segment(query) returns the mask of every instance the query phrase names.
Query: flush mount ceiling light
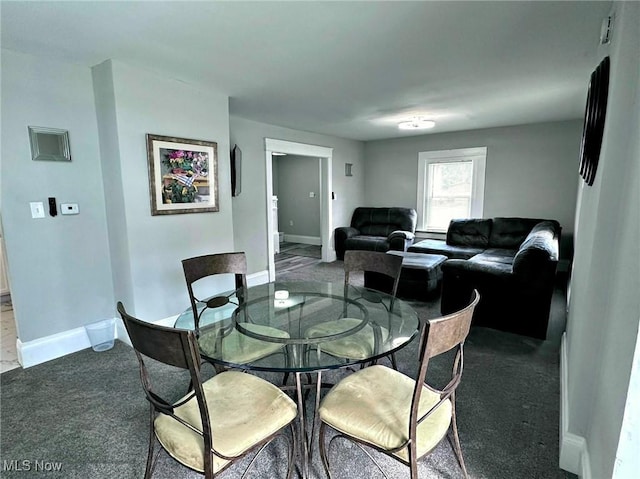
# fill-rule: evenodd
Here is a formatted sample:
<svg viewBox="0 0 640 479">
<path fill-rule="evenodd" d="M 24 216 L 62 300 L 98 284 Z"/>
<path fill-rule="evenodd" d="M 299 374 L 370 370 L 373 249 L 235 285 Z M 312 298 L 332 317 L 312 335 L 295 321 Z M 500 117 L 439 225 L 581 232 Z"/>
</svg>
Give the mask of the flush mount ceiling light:
<svg viewBox="0 0 640 479">
<path fill-rule="evenodd" d="M 430 129 L 435 126 L 435 122 L 431 120 L 428 120 L 422 117 L 414 117 L 412 120 L 400 122 L 397 127 L 402 130 L 415 130 Z"/>
<path fill-rule="evenodd" d="M 275 156 L 286 156 L 286 153 L 278 152 L 272 152 L 272 155 Z"/>
</svg>

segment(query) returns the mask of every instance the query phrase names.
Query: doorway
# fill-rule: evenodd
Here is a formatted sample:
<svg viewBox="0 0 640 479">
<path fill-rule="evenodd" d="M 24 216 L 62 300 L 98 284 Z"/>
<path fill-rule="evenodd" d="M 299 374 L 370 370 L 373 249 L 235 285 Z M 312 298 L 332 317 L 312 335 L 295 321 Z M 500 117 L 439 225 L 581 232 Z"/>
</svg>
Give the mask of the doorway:
<svg viewBox="0 0 640 479">
<path fill-rule="evenodd" d="M 333 228 L 331 196 L 332 188 L 332 159 L 333 149 L 320 146 L 266 138 L 265 143 L 266 183 L 267 227 L 267 240 L 269 264 L 269 281 L 275 281 L 275 223 L 272 212 L 273 196 L 273 172 L 272 157 L 274 152 L 295 155 L 319 158 L 320 164 L 320 219 L 321 259 L 324 263 L 335 261 L 336 255 L 331 241 Z"/>
</svg>

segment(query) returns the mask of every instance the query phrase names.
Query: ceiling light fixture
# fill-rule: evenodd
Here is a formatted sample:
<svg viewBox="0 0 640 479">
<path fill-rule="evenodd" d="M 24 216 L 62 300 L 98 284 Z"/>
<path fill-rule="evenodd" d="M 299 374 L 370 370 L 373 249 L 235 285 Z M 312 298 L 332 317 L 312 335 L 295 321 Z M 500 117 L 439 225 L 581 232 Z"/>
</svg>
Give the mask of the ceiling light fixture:
<svg viewBox="0 0 640 479">
<path fill-rule="evenodd" d="M 398 128 L 402 130 L 415 130 L 430 129 L 435 126 L 435 122 L 431 120 L 428 120 L 422 117 L 414 117 L 413 119 L 408 121 L 404 121 L 398 124 Z"/>
<path fill-rule="evenodd" d="M 272 155 L 275 156 L 284 156 L 288 155 L 286 153 L 278 152 L 272 152 Z"/>
</svg>

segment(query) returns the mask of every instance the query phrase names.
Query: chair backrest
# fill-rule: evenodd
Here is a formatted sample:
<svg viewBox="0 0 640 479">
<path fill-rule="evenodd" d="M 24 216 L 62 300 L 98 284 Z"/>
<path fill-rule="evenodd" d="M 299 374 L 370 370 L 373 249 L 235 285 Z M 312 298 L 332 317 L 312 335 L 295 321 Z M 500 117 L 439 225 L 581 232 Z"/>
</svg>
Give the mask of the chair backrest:
<svg viewBox="0 0 640 479">
<path fill-rule="evenodd" d="M 474 310 L 480 299 L 478 291 L 474 290 L 469 304 L 463 309 L 448 315 L 426 321 L 421 331 L 419 347 L 419 357 L 420 363 L 414 391 L 411 411 L 410 432 L 410 437 L 415 438 L 417 425 L 420 421 L 419 412 L 420 397 L 424 386 L 440 395 L 440 402 L 433 406 L 432 410 L 436 409 L 440 403 L 450 398 L 455 402 L 455 391 L 460 382 L 464 365 L 463 356 L 463 346 L 470 329 Z M 425 382 L 429 362 L 431 358 L 450 351 L 456 348 L 452 370 L 451 380 L 441 389 L 437 389 Z"/>
<path fill-rule="evenodd" d="M 344 276 L 345 291 L 350 282 L 350 273 L 355 272 L 372 272 L 382 274 L 393 279 L 392 294 L 395 299 L 398 286 L 403 259 L 402 257 L 381 252 L 366 251 L 360 250 L 346 250 L 344 257 L 344 264 L 345 278 Z"/>
<path fill-rule="evenodd" d="M 197 347 L 192 349 L 189 342 L 189 333 L 193 334 L 192 331 L 163 327 L 137 319 L 127 313 L 122 303 L 118 301 L 117 308 L 118 312 L 122 318 L 133 347 L 136 352 L 162 363 L 176 367 L 190 370 L 193 364 L 199 364 L 199 353 Z"/>
<path fill-rule="evenodd" d="M 247 267 L 246 256 L 244 252 L 232 252 L 199 256 L 182 260 L 183 269 L 193 313 L 196 330 L 199 328 L 199 318 L 197 308 L 197 302 L 200 300 L 194 295 L 193 288 L 193 283 L 205 277 L 221 274 L 235 274 L 235 287 L 238 299 L 243 301 L 247 286 L 246 279 Z"/>
<path fill-rule="evenodd" d="M 194 331 L 163 327 L 137 319 L 127 313 L 122 303 L 118 302 L 117 309 L 122 318 L 138 360 L 139 364 L 141 380 L 145 394 L 155 411 L 170 415 L 180 422 L 184 422 L 173 413 L 173 409 L 195 396 L 198 402 L 202 424 L 202 434 L 206 447 L 212 448 L 211 424 L 204 394 L 200 369 L 201 359 Z M 144 360 L 143 355 L 164 364 L 188 370 L 191 378 L 191 393 L 177 404 L 164 399 L 154 391 L 150 375 Z"/>
</svg>

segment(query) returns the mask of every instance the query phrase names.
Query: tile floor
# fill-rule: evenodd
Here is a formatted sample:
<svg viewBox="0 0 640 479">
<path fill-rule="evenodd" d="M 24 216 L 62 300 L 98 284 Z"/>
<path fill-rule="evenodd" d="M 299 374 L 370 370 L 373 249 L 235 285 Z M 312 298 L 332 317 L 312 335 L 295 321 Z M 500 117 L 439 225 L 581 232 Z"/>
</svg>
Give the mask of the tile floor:
<svg viewBox="0 0 640 479">
<path fill-rule="evenodd" d="M 3 301 L 1 304 L 0 315 L 0 373 L 20 367 L 17 357 L 16 341 L 17 337 L 13 309 L 11 303 Z"/>
</svg>

